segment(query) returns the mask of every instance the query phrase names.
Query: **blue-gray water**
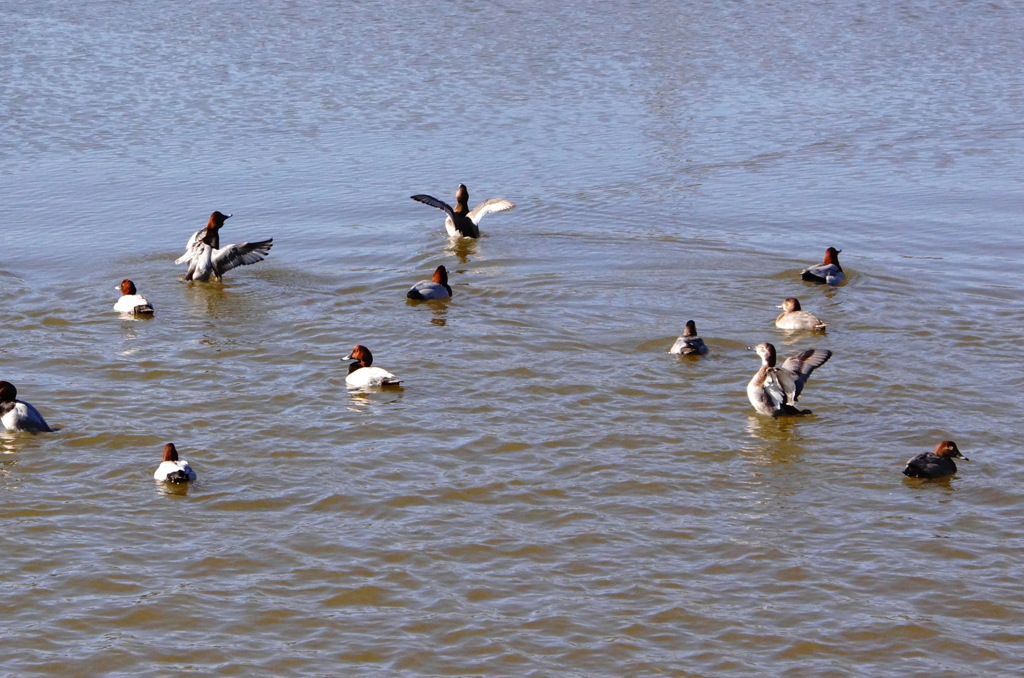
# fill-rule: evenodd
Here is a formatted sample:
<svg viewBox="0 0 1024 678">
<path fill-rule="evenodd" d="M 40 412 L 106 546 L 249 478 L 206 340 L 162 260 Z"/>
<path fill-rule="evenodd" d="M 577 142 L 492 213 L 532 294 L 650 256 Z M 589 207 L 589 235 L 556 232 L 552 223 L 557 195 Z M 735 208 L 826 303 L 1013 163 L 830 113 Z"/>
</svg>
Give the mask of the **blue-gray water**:
<svg viewBox="0 0 1024 678">
<path fill-rule="evenodd" d="M 3 675 L 718 676 L 1016 675 L 1024 671 L 1020 430 L 1024 317 L 1021 307 L 1024 9 L 1010 3 L 907 2 L 817 3 L 270 3 L 37 2 L 0 4 L 0 373 L 60 431 L 42 436 L 0 434 Z M 812 377 L 801 401 L 814 416 L 778 422 L 755 414 L 743 392 L 759 361 L 746 347 L 772 340 L 784 355 L 815 345 L 835 353 Z M 221 242 L 275 238 L 268 260 L 228 273 L 223 284 L 186 284 L 172 261 L 214 208 L 232 213 Z M 451 201 L 459 181 L 478 199 L 508 197 L 518 208 L 484 218 L 479 242 L 452 244 L 444 234 L 442 213 L 407 198 L 421 192 Z M 402 391 L 349 395 L 340 358 L 359 342 L 406 382 Z M 904 460 L 948 437 L 970 458 L 951 481 L 908 481 L 900 473 Z M 200 477 L 185 493 L 152 482 L 165 441 L 174 441 Z M 771 323 L 788 295 L 830 323 L 826 335 L 785 335 Z M 448 304 L 408 305 L 403 293 L 445 263 L 456 295 Z M 802 283 L 797 273 L 836 245 L 849 280 L 836 290 Z M 125 320 L 110 310 L 126 276 L 157 306 L 153 320 Z M 706 358 L 678 360 L 666 350 L 691 317 L 712 350 Z"/>
</svg>

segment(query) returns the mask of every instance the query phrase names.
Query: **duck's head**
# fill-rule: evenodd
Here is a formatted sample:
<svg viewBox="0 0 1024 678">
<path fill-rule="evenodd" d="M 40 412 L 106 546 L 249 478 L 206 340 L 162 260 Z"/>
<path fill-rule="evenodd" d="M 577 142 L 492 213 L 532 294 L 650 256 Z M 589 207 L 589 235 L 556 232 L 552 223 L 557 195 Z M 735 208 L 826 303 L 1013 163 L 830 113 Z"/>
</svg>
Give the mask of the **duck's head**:
<svg viewBox="0 0 1024 678">
<path fill-rule="evenodd" d="M 970 460 L 963 456 L 960 452 L 955 442 L 951 441 L 942 441 L 937 444 L 933 451 L 934 454 L 940 457 L 949 458 L 961 458 L 968 461 Z"/>
<path fill-rule="evenodd" d="M 359 362 L 364 368 L 372 365 L 373 358 L 369 349 L 362 345 L 356 345 L 350 352 L 349 354 L 342 358 L 342 360 L 353 360 Z"/>
<path fill-rule="evenodd" d="M 801 306 L 799 301 L 797 298 L 789 297 L 784 300 L 784 302 L 777 307 L 782 309 L 786 312 L 792 312 L 801 310 Z"/>
<path fill-rule="evenodd" d="M 763 365 L 770 367 L 775 367 L 777 358 L 775 346 L 770 343 L 761 343 L 755 347 L 756 353 L 761 357 Z"/>
</svg>

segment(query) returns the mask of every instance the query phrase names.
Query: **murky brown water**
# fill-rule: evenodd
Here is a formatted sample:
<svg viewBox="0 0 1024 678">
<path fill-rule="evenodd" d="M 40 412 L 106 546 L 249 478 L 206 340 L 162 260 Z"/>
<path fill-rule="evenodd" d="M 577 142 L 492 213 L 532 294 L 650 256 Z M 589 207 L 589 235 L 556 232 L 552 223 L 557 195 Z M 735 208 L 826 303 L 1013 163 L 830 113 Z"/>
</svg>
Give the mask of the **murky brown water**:
<svg viewBox="0 0 1024 678">
<path fill-rule="evenodd" d="M 872 2 L 840 7 L 810 3 L 450 4 L 308 6 L 276 3 L 26 3 L 0 8 L 0 172 L 4 185 L 0 211 L 0 372 L 61 431 L 39 436 L 0 434 L 0 511 L 3 518 L 0 605 L 4 675 L 529 675 L 628 676 L 693 675 L 1016 675 L 1023 671 L 1020 415 L 1023 402 L 1020 159 L 1024 153 L 1024 96 L 1019 86 L 1024 12 L 1012 5 Z M 754 414 L 743 389 L 759 363 L 747 346 L 772 340 L 786 354 L 817 345 L 835 353 L 813 376 L 802 400 L 814 416 L 777 422 Z M 267 261 L 228 274 L 225 284 L 185 285 L 172 261 L 213 208 L 233 212 L 225 242 L 275 237 Z M 461 180 L 477 199 L 508 197 L 518 209 L 484 218 L 482 240 L 453 247 L 444 235 L 442 214 L 407 198 L 423 191 L 448 200 Z M 343 357 L 355 342 L 371 346 L 378 364 L 405 378 L 403 390 L 357 395 L 345 391 Z M 902 462 L 949 437 L 971 458 L 951 481 L 927 483 L 902 478 Z M 796 274 L 831 245 L 841 247 L 849 282 L 836 290 L 802 284 Z M 151 481 L 164 442 L 174 441 L 200 477 L 184 492 Z M 785 335 L 771 323 L 788 295 L 830 323 L 826 335 Z M 151 321 L 122 320 L 110 310 L 121 278 L 133 278 L 158 311 Z M 452 271 L 450 303 L 408 305 L 403 293 L 442 263 Z M 694 318 L 712 353 L 683 361 L 666 353 L 687 319 Z"/>
</svg>

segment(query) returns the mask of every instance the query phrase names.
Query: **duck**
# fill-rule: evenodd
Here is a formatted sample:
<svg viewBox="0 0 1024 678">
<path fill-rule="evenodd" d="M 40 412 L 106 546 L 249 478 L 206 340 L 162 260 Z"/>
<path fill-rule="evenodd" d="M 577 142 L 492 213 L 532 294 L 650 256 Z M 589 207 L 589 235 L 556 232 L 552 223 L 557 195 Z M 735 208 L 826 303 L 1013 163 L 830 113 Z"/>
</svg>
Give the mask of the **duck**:
<svg viewBox="0 0 1024 678">
<path fill-rule="evenodd" d="M 369 349 L 361 345 L 356 345 L 349 354 L 341 360 L 355 360 L 349 366 L 346 383 L 349 388 L 372 388 L 400 384 L 401 380 L 391 373 L 379 367 L 372 366 L 373 356 Z"/>
<path fill-rule="evenodd" d="M 683 333 L 668 351 L 672 354 L 685 355 L 702 355 L 708 353 L 708 348 L 701 338 L 698 336 L 694 320 L 687 320 Z"/>
<path fill-rule="evenodd" d="M 774 320 L 777 328 L 789 330 L 813 330 L 824 331 L 828 325 L 807 311 L 802 310 L 799 300 L 793 297 L 788 297 L 779 307 L 784 311 Z"/>
<path fill-rule="evenodd" d="M 193 234 L 187 242 L 184 255 L 175 260 L 175 264 L 189 263 L 189 267 L 184 280 L 207 281 L 212 277 L 219 282 L 224 273 L 239 266 L 253 264 L 263 260 L 268 255 L 273 243 L 273 238 L 251 243 L 231 244 L 221 248 L 219 242 L 219 230 L 232 215 L 214 211 L 210 216 L 206 226 Z"/>
<path fill-rule="evenodd" d="M 452 290 L 448 283 L 448 273 L 445 266 L 440 265 L 435 270 L 430 280 L 425 280 L 415 283 L 406 295 L 408 299 L 420 301 L 424 300 L 448 298 L 452 296 Z"/>
<path fill-rule="evenodd" d="M 167 443 L 164 447 L 163 459 L 154 474 L 154 479 L 160 481 L 175 483 L 183 483 L 196 480 L 197 475 L 187 461 L 179 459 L 178 453 L 173 443 Z"/>
<path fill-rule="evenodd" d="M 137 289 L 134 283 L 129 279 L 124 279 L 118 288 L 122 295 L 112 309 L 121 313 L 141 315 L 151 315 L 155 312 L 152 304 L 146 300 L 143 296 L 137 293 Z"/>
<path fill-rule="evenodd" d="M 842 251 L 830 246 L 826 251 L 823 258 L 823 263 L 811 266 L 801 271 L 801 278 L 805 281 L 826 284 L 834 286 L 839 284 L 844 278 L 844 273 L 839 263 L 838 256 Z"/>
<path fill-rule="evenodd" d="M 35 433 L 53 431 L 36 408 L 27 402 L 17 400 L 17 388 L 8 381 L 0 381 L 0 423 L 5 430 Z"/>
<path fill-rule="evenodd" d="M 780 367 L 776 367 L 776 349 L 771 343 L 761 343 L 754 349 L 762 360 L 762 365 L 747 385 L 747 396 L 757 412 L 774 417 L 810 414 L 811 410 L 801 410 L 792 405 L 798 400 L 802 390 L 812 372 L 827 361 L 832 355 L 832 351 L 811 348 L 787 359 Z"/>
<path fill-rule="evenodd" d="M 970 460 L 961 454 L 955 442 L 951 441 L 938 442 L 932 451 L 919 454 L 908 461 L 902 474 L 914 478 L 940 478 L 957 473 L 957 467 L 952 458 L 963 458 L 966 462 Z"/>
<path fill-rule="evenodd" d="M 460 183 L 456 192 L 456 206 L 453 208 L 443 201 L 428 195 L 422 194 L 414 195 L 410 198 L 444 211 L 447 215 L 445 224 L 448 235 L 452 237 L 460 237 L 476 238 L 480 237 L 479 223 L 483 216 L 489 213 L 512 210 L 516 205 L 505 199 L 492 198 L 477 204 L 472 210 L 468 209 L 469 192 L 466 186 Z"/>
</svg>

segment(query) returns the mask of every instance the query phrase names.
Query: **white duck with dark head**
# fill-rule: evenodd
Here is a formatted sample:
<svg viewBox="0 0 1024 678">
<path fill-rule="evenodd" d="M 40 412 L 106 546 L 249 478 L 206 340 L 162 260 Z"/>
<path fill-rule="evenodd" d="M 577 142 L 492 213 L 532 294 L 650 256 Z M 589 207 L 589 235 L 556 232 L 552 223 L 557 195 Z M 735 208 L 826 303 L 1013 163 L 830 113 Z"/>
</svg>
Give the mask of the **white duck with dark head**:
<svg viewBox="0 0 1024 678">
<path fill-rule="evenodd" d="M 349 354 L 341 360 L 354 360 L 349 366 L 346 383 L 349 388 L 357 389 L 399 385 L 401 380 L 393 374 L 379 367 L 373 365 L 373 356 L 369 349 L 361 345 L 356 345 Z"/>
</svg>

